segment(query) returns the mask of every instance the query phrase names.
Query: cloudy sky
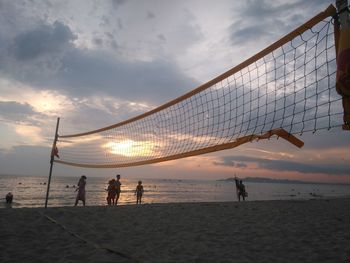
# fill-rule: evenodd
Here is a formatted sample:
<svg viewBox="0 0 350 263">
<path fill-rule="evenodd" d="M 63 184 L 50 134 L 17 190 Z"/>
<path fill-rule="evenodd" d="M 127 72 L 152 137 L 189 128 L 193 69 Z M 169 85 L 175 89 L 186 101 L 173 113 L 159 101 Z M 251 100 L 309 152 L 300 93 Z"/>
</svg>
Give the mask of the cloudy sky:
<svg viewBox="0 0 350 263">
<path fill-rule="evenodd" d="M 221 0 L 217 1 L 201 0 L 145 0 L 141 1 L 107 0 L 103 1 L 91 0 L 52 1 L 36 0 L 20 1 L 0 0 L 0 174 L 48 175 L 49 157 L 57 116 L 61 117 L 60 134 L 68 134 L 96 129 L 122 121 L 150 110 L 193 89 L 238 64 L 325 9 L 334 1 L 319 0 L 269 1 L 247 0 L 243 1 Z M 84 173 L 90 176 L 112 176 L 117 172 L 127 177 L 141 178 L 210 178 L 214 179 L 230 177 L 235 173 L 241 176 L 259 176 L 305 180 L 311 181 L 350 182 L 349 134 L 338 129 L 314 134 L 305 134 L 301 138 L 305 143 L 304 148 L 298 149 L 281 140 L 251 143 L 232 150 L 147 166 L 119 169 L 89 169 L 73 168 L 56 164 L 53 174 L 77 176 Z"/>
</svg>

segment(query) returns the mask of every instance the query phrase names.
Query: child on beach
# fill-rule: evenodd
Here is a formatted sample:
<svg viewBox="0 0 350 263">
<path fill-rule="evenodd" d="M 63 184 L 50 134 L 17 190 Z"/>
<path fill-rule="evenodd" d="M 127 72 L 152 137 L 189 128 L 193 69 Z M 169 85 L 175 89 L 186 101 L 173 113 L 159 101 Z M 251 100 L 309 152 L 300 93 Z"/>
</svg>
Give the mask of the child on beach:
<svg viewBox="0 0 350 263">
<path fill-rule="evenodd" d="M 82 175 L 78 183 L 78 188 L 74 191 L 78 191 L 76 198 L 75 205 L 76 207 L 77 205 L 79 200 L 81 200 L 83 202 L 83 206 L 85 206 L 85 193 L 86 179 L 87 179 L 85 175 Z"/>
<path fill-rule="evenodd" d="M 115 199 L 117 192 L 116 185 L 115 181 L 117 180 L 113 179 L 109 181 L 109 184 L 107 189 L 108 193 L 107 200 L 108 205 L 115 205 Z"/>
<path fill-rule="evenodd" d="M 6 198 L 5 196 L 6 202 L 7 204 L 11 204 L 13 200 L 13 195 L 10 191 L 6 196 Z"/>
<path fill-rule="evenodd" d="M 137 198 L 136 204 L 141 204 L 141 201 L 144 190 L 143 189 L 142 181 L 138 181 L 138 184 L 135 191 L 135 196 L 136 194 Z"/>
</svg>

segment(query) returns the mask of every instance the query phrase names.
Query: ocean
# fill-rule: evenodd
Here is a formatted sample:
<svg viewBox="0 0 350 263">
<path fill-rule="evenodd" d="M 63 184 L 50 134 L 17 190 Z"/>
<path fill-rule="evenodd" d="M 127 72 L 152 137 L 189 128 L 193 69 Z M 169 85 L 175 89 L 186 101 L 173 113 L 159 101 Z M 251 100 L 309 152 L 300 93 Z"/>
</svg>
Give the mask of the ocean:
<svg viewBox="0 0 350 263">
<path fill-rule="evenodd" d="M 149 179 L 143 179 L 144 193 L 142 203 L 165 203 L 188 202 L 226 202 L 237 201 L 235 186 L 234 182 L 226 181 L 204 180 Z M 305 184 L 245 182 L 246 189 L 248 193 L 247 201 L 266 200 L 294 200 L 345 197 L 350 197 L 350 185 L 324 184 Z M 47 177 L 29 176 L 0 175 L 0 198 L 2 199 L 0 207 L 5 207 L 5 197 L 7 193 L 11 191 L 14 196 L 12 208 L 33 207 L 44 207 L 47 188 Z M 52 177 L 48 205 L 48 207 L 70 206 L 74 205 L 76 193 L 75 190 L 79 178 L 65 177 Z M 86 205 L 95 206 L 99 206 L 106 205 L 106 198 L 107 194 L 106 189 L 108 180 L 113 178 L 92 177 L 87 178 L 86 193 Z M 136 200 L 134 193 L 137 183 L 137 179 L 128 179 L 122 178 L 122 192 L 118 204 L 123 205 L 135 204 Z"/>
</svg>

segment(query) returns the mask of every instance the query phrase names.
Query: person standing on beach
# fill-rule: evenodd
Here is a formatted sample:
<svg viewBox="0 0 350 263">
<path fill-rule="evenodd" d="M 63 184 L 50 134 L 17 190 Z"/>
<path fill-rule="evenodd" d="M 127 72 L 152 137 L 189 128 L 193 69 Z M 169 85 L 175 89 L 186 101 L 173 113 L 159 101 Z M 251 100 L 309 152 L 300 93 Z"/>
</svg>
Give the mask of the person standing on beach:
<svg viewBox="0 0 350 263">
<path fill-rule="evenodd" d="M 116 197 L 115 202 L 115 204 L 116 206 L 119 199 L 121 191 L 121 185 L 120 178 L 120 174 L 117 174 L 116 176 L 117 180 L 115 181 Z"/>
<path fill-rule="evenodd" d="M 87 177 L 84 175 L 83 174 L 79 180 L 78 184 L 78 188 L 75 190 L 78 191 L 76 198 L 75 205 L 76 207 L 80 199 L 83 203 L 83 206 L 85 206 L 85 191 L 86 181 Z"/>
<path fill-rule="evenodd" d="M 238 180 L 238 178 L 237 177 L 233 178 L 235 179 L 236 190 L 238 201 L 241 201 L 241 195 L 244 202 L 245 201 L 245 197 L 247 197 L 247 193 L 245 189 L 245 185 L 243 184 L 242 180 Z"/>
<path fill-rule="evenodd" d="M 240 196 L 242 196 L 243 201 L 245 201 L 245 197 L 246 197 L 248 196 L 246 190 L 245 191 L 245 186 L 242 181 L 241 179 L 239 182 L 239 202 L 240 200 Z"/>
<path fill-rule="evenodd" d="M 143 189 L 142 181 L 138 181 L 138 184 L 135 191 L 135 196 L 136 194 L 137 198 L 136 204 L 141 204 L 141 201 L 144 190 Z"/>
<path fill-rule="evenodd" d="M 113 179 L 109 181 L 109 184 L 107 189 L 108 193 L 107 200 L 108 205 L 115 205 L 115 199 L 117 192 L 116 188 L 115 179 Z"/>
<path fill-rule="evenodd" d="M 237 198 L 240 202 L 239 189 L 240 187 L 238 178 L 235 176 L 234 181 L 235 179 L 236 192 Z"/>
</svg>

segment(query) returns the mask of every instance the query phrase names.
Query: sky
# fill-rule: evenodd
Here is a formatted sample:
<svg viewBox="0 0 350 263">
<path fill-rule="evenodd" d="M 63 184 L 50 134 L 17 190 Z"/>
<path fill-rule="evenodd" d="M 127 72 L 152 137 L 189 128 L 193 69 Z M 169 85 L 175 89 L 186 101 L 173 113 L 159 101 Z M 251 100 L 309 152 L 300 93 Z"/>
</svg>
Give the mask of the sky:
<svg viewBox="0 0 350 263">
<path fill-rule="evenodd" d="M 97 129 L 128 119 L 148 111 L 197 87 L 245 60 L 303 23 L 335 2 L 330 0 L 288 1 L 247 0 L 243 1 L 220 0 L 216 1 L 202 0 L 145 0 L 141 1 L 108 0 L 104 1 L 82 0 L 37 0 L 19 1 L 0 0 L 0 174 L 39 175 L 48 176 L 50 153 L 57 117 L 61 117 L 60 134 L 69 134 Z M 87 169 L 70 167 L 59 164 L 54 164 L 54 176 L 112 176 L 119 173 L 128 178 L 160 178 L 219 179 L 231 177 L 235 174 L 241 177 L 260 177 L 283 178 L 310 181 L 350 183 L 349 132 L 338 129 L 307 134 L 300 137 L 306 144 L 301 150 L 280 139 L 250 143 L 230 150 L 151 165 L 119 169 Z"/>
</svg>

